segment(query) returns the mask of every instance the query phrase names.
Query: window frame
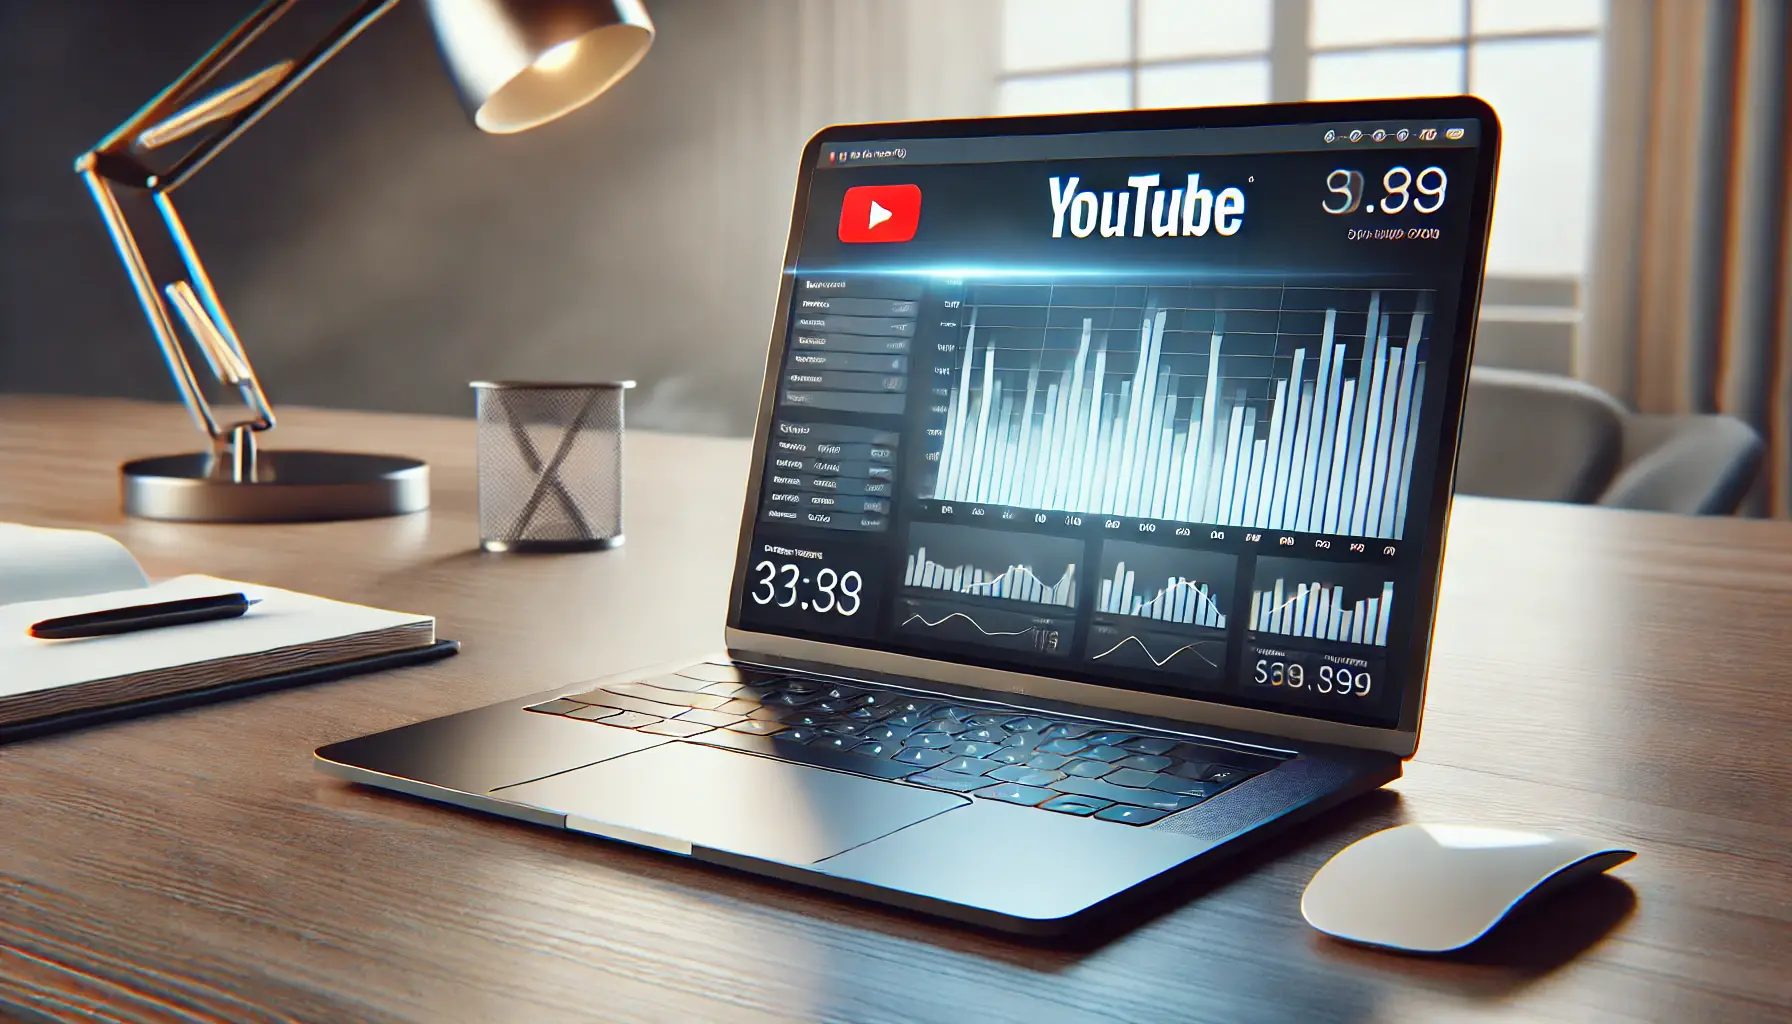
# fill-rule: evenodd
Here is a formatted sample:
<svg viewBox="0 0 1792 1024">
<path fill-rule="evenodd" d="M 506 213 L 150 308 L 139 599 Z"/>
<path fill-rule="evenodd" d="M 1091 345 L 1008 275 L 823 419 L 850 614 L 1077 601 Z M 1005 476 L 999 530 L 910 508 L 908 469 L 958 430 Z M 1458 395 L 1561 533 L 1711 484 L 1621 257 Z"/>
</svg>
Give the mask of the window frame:
<svg viewBox="0 0 1792 1024">
<path fill-rule="evenodd" d="M 1458 92 L 1469 93 L 1477 43 L 1584 39 L 1603 40 L 1604 25 L 1592 27 L 1480 31 L 1474 26 L 1473 0 L 1461 0 L 1463 30 L 1457 35 L 1383 42 L 1312 45 L 1310 38 L 1313 0 L 1269 0 L 1269 36 L 1267 50 L 1166 58 L 1141 58 L 1143 0 L 1128 0 L 1128 58 L 1122 61 L 1102 61 L 996 72 L 995 96 L 1010 82 L 1055 79 L 1081 74 L 1124 72 L 1126 76 L 1128 109 L 1140 109 L 1141 73 L 1153 69 L 1209 66 L 1251 60 L 1268 61 L 1270 88 L 1267 103 L 1308 101 L 1313 57 L 1454 48 L 1462 53 Z M 1490 301 L 1483 307 L 1477 363 L 1568 374 L 1581 320 L 1585 275 L 1539 274 L 1535 275 L 1493 275 L 1486 280 Z"/>
</svg>

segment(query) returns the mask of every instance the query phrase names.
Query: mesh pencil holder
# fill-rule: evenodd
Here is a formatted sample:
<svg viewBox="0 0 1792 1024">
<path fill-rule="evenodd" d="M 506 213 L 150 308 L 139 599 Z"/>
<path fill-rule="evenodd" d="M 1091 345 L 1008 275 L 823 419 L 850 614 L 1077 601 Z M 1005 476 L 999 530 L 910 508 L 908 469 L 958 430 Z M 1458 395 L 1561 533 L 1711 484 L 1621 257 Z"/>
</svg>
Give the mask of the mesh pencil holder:
<svg viewBox="0 0 1792 1024">
<path fill-rule="evenodd" d="M 634 381 L 567 384 L 474 381 L 478 435 L 479 518 L 482 549 L 498 552 L 566 552 L 605 549 L 623 544 L 623 459 L 624 395 Z"/>
</svg>

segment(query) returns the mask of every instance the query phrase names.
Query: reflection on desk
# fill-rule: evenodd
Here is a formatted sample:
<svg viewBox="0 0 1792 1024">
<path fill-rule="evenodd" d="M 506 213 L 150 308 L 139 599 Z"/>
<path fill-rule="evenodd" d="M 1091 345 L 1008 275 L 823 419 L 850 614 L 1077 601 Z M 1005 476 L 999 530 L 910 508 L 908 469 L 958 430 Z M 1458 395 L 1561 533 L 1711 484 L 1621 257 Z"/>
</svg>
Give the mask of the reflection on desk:
<svg viewBox="0 0 1792 1024">
<path fill-rule="evenodd" d="M 1108 1020 L 1766 1019 L 1792 1016 L 1792 765 L 1792 695 L 1783 667 L 1792 661 L 1792 525 L 1462 499 L 1454 515 L 1422 749 L 1395 786 L 1302 828 L 1166 904 L 1163 915 L 1070 949 L 1028 945 L 623 847 L 334 783 L 313 773 L 308 752 L 327 742 L 717 647 L 749 458 L 745 441 L 630 433 L 630 546 L 603 554 L 523 559 L 477 554 L 472 423 L 462 420 L 297 410 L 281 417 L 280 445 L 341 448 L 371 435 L 395 439 L 434 466 L 434 508 L 407 520 L 251 527 L 130 523 L 117 514 L 116 462 L 183 442 L 189 428 L 179 408 L 104 401 L 0 397 L 0 519 L 101 529 L 123 540 L 154 574 L 200 570 L 384 606 L 429 608 L 466 649 L 450 661 L 8 747 L 0 815 L 31 826 L 0 833 L 0 1009 L 88 1004 L 239 1019 L 411 1020 L 760 1019 L 883 1021 L 1101 1018 Z M 1406 820 L 1512 822 L 1610 836 L 1640 850 L 1611 880 L 1567 893 L 1461 961 L 1418 960 L 1352 948 L 1314 934 L 1297 914 L 1300 889 L 1325 859 L 1355 838 Z"/>
</svg>

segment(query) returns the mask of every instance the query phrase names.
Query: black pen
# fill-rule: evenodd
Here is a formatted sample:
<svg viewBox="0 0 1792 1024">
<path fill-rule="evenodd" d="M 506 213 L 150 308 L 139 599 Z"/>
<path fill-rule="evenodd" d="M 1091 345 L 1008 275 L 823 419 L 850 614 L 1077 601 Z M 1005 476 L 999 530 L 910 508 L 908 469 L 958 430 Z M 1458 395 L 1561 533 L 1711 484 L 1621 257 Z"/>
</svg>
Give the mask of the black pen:
<svg viewBox="0 0 1792 1024">
<path fill-rule="evenodd" d="M 32 638 L 54 640 L 80 639 L 121 634 L 193 623 L 239 617 L 257 602 L 241 593 L 178 600 L 85 613 L 49 619 L 33 624 L 27 631 Z"/>
</svg>

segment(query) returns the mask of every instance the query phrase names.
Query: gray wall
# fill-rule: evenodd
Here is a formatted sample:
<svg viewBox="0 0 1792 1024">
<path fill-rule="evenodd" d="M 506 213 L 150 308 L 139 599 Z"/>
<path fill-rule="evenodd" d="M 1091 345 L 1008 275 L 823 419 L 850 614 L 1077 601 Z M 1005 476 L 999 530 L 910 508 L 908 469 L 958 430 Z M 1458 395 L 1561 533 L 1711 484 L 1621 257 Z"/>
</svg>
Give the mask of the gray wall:
<svg viewBox="0 0 1792 1024">
<path fill-rule="evenodd" d="M 591 106 L 531 133 L 497 138 L 472 129 L 440 72 L 420 3 L 402 4 L 178 194 L 180 208 L 274 402 L 444 413 L 469 412 L 468 380 L 487 377 L 638 378 L 631 422 L 723 434 L 748 430 L 764 355 L 799 146 L 811 131 L 828 121 L 984 112 L 994 35 L 989 3 L 795 0 L 649 0 L 661 36 L 639 69 Z M 97 216 L 69 164 L 255 6 L 244 0 L 0 0 L 0 94 L 8 110 L 0 166 L 0 389 L 174 399 L 175 393 Z M 320 31 L 346 3 L 306 0 L 265 57 L 286 55 L 306 31 Z"/>
</svg>

